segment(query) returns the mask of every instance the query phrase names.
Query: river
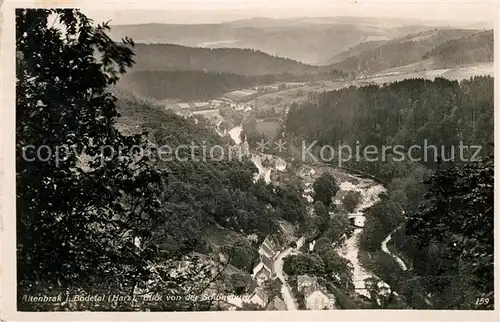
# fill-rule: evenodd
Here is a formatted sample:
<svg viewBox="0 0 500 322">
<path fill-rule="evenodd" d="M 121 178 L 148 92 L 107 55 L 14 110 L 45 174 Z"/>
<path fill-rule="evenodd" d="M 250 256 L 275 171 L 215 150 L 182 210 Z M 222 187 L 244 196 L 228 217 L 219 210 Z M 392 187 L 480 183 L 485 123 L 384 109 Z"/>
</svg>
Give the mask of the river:
<svg viewBox="0 0 500 322">
<path fill-rule="evenodd" d="M 380 200 L 379 195 L 387 190 L 380 184 L 376 183 L 372 180 L 368 179 L 362 179 L 350 174 L 346 174 L 350 179 L 340 183 L 340 190 L 345 191 L 356 191 L 360 193 L 361 199 L 359 203 L 356 207 L 353 212 L 348 214 L 348 218 L 354 218 L 357 225 L 364 226 L 364 211 L 375 204 Z M 354 228 L 352 235 L 346 240 L 344 244 L 339 250 L 339 255 L 347 259 L 352 264 L 353 270 L 353 282 L 357 293 L 368 297 L 370 296 L 365 286 L 365 279 L 370 278 L 377 277 L 365 269 L 358 260 L 359 250 L 359 241 L 363 228 Z M 386 283 L 380 281 L 379 287 L 386 289 L 389 287 Z"/>
</svg>

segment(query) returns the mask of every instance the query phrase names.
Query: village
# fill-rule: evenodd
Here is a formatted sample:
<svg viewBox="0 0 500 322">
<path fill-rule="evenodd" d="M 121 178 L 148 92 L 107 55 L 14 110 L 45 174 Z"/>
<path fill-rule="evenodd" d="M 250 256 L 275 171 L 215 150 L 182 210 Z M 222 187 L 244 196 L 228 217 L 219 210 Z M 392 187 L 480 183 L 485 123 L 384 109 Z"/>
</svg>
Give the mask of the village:
<svg viewBox="0 0 500 322">
<path fill-rule="evenodd" d="M 236 111 L 240 111 L 247 112 L 261 108 L 265 108 L 268 104 L 268 100 L 260 100 L 266 95 L 290 90 L 299 89 L 305 86 L 317 85 L 315 83 L 290 82 L 259 86 L 243 89 L 239 89 L 226 93 L 219 97 L 213 99 L 202 101 L 194 101 L 172 102 L 168 100 L 159 103 L 164 105 L 166 109 L 172 110 L 180 114 L 188 116 L 197 114 L 208 115 L 215 113 L 221 108 L 230 108 Z"/>
<path fill-rule="evenodd" d="M 286 246 L 281 246 L 268 235 L 260 246 L 258 251 L 260 260 L 253 270 L 252 278 L 256 281 L 258 285 L 249 297 L 244 301 L 240 298 L 228 298 L 227 301 L 231 306 L 228 310 L 235 310 L 243 307 L 244 304 L 253 304 L 265 310 L 298 310 L 302 309 L 311 310 L 326 310 L 337 309 L 335 297 L 319 284 L 316 276 L 301 275 L 297 276 L 297 283 L 296 288 L 292 287 L 288 284 L 288 278 L 283 271 L 283 259 L 288 256 L 299 254 L 301 250 L 298 250 L 304 246 L 305 240 L 304 236 Z M 281 294 L 275 295 L 272 299 L 269 293 L 266 289 L 266 285 L 278 282 L 281 286 Z M 298 303 L 302 301 L 302 306 Z"/>
</svg>

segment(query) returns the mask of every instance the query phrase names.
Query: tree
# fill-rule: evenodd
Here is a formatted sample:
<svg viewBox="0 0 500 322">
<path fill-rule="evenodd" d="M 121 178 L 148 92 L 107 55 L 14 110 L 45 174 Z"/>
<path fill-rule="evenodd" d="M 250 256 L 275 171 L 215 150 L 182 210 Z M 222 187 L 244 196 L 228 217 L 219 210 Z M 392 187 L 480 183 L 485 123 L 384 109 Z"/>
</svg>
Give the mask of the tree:
<svg viewBox="0 0 500 322">
<path fill-rule="evenodd" d="M 332 198 L 337 194 L 338 188 L 333 175 L 328 173 L 324 173 L 323 175 L 316 179 L 313 185 L 314 193 L 314 197 L 315 201 L 321 201 L 328 208 L 332 202 Z"/>
<path fill-rule="evenodd" d="M 282 283 L 280 279 L 276 278 L 276 279 L 269 281 L 265 284 L 266 293 L 267 293 L 270 300 L 275 299 L 273 298 L 278 297 L 283 300 L 283 296 L 281 291 L 282 287 Z"/>
<path fill-rule="evenodd" d="M 338 255 L 338 253 L 334 249 L 330 249 L 320 255 L 325 265 L 325 272 L 329 278 L 334 284 L 339 286 L 346 290 L 353 289 L 354 286 L 352 280 L 353 275 L 350 262 L 346 259 Z"/>
<path fill-rule="evenodd" d="M 238 268 L 247 272 L 251 272 L 252 270 L 254 261 L 258 255 L 256 249 L 251 245 L 250 241 L 245 239 L 241 239 L 235 243 L 231 246 L 226 246 L 226 251 L 229 255 L 230 259 L 230 264 Z"/>
<path fill-rule="evenodd" d="M 481 161 L 469 164 L 463 167 L 454 167 L 437 171 L 427 182 L 428 188 L 418 211 L 408 215 L 406 226 L 406 235 L 415 237 L 417 248 L 424 250 L 420 254 L 416 254 L 414 270 L 420 275 L 426 283 L 427 289 L 432 290 L 436 297 L 433 302 L 444 308 L 455 308 L 478 309 L 485 308 L 474 305 L 465 299 L 472 299 L 474 294 L 488 294 L 493 292 L 493 180 L 494 174 L 492 158 L 487 158 Z M 456 299 L 450 299 L 449 294 L 453 294 Z M 457 297 L 463 299 L 457 301 Z"/>
<path fill-rule="evenodd" d="M 322 237 L 318 239 L 317 239 L 314 246 L 314 252 L 320 255 L 321 257 L 321 254 L 331 249 L 332 249 L 332 243 L 330 239 L 326 237 Z"/>
<path fill-rule="evenodd" d="M 324 264 L 321 258 L 316 254 L 301 254 L 289 256 L 284 259 L 283 271 L 289 275 L 300 275 L 304 274 L 315 275 L 322 275 L 324 272 Z"/>
<path fill-rule="evenodd" d="M 142 135 L 124 136 L 113 127 L 117 113 L 115 104 L 116 98 L 105 88 L 116 83 L 120 74 L 133 64 L 132 41 L 126 37 L 123 44 L 112 41 L 105 33 L 109 28 L 106 24 L 94 26 L 90 20 L 77 10 L 18 9 L 16 13 L 16 38 L 17 60 L 16 72 L 17 198 L 18 282 L 20 290 L 36 290 L 39 286 L 68 287 L 78 284 L 82 288 L 91 288 L 97 285 L 107 285 L 115 291 L 132 292 L 137 283 L 148 278 L 147 262 L 161 255 L 151 230 L 162 222 L 160 202 L 165 175 L 143 160 L 139 160 L 138 153 L 131 150 L 133 146 L 145 147 L 146 142 Z M 30 147 L 47 147 L 36 157 Z M 129 157 L 119 159 L 111 152 L 120 150 Z M 48 18 L 59 21 L 61 28 L 53 27 Z M 87 161 L 79 160 L 82 150 Z M 140 246 L 134 245 L 134 241 L 140 241 Z"/>
<path fill-rule="evenodd" d="M 358 204 L 361 198 L 361 196 L 360 192 L 356 191 L 348 191 L 342 200 L 344 206 L 346 210 L 350 213 L 354 212 L 355 208 Z"/>
<path fill-rule="evenodd" d="M 318 221 L 318 226 L 321 227 L 325 227 L 328 223 L 330 219 L 330 216 L 324 204 L 320 201 L 316 201 L 314 205 L 314 214 Z"/>
<path fill-rule="evenodd" d="M 235 294 L 237 295 L 241 295 L 250 293 L 257 285 L 256 283 L 249 274 L 235 273 L 233 274 L 232 274 L 229 281 Z"/>
<path fill-rule="evenodd" d="M 343 242 L 346 237 L 350 236 L 353 230 L 350 224 L 347 214 L 340 212 L 334 214 L 328 224 L 328 228 L 324 234 L 325 237 L 329 238 L 332 244 L 337 245 Z"/>
</svg>

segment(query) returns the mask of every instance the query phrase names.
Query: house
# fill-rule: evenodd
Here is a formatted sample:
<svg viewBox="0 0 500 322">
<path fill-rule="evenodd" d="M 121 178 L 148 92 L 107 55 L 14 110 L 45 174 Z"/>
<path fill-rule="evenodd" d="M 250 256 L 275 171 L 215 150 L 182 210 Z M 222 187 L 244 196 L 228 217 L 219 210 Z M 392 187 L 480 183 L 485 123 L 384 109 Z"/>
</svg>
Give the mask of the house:
<svg viewBox="0 0 500 322">
<path fill-rule="evenodd" d="M 191 108 L 189 104 L 190 103 L 178 103 L 178 106 L 182 109 L 187 109 Z"/>
<path fill-rule="evenodd" d="M 194 104 L 195 108 L 205 108 L 209 107 L 209 102 L 195 102 Z"/>
<path fill-rule="evenodd" d="M 297 275 L 297 288 L 300 292 L 303 289 L 317 284 L 317 278 L 314 276 L 303 275 L 299 275 L 298 277 Z"/>
<path fill-rule="evenodd" d="M 249 302 L 252 303 L 259 305 L 263 307 L 266 307 L 267 304 L 269 299 L 268 300 L 268 296 L 262 288 L 257 288 L 250 298 Z"/>
<path fill-rule="evenodd" d="M 268 310 L 276 310 L 280 311 L 287 310 L 287 307 L 285 302 L 278 297 L 276 295 L 273 300 L 269 302 L 265 309 Z"/>
<path fill-rule="evenodd" d="M 304 296 L 306 304 L 306 308 L 309 310 L 318 310 L 331 309 L 335 309 L 335 298 L 329 294 L 316 283 L 312 284 L 304 289 Z"/>
<path fill-rule="evenodd" d="M 210 103 L 212 107 L 217 108 L 223 106 L 227 101 L 216 99 L 212 99 L 214 100 L 210 100 Z"/>
<path fill-rule="evenodd" d="M 265 281 L 273 277 L 274 275 L 273 262 L 270 258 L 265 255 L 261 254 L 259 263 L 253 270 L 253 276 L 256 280 L 259 285 L 263 283 Z"/>
<path fill-rule="evenodd" d="M 264 255 L 273 260 L 279 255 L 279 250 L 276 244 L 268 236 L 261 245 L 259 249 L 259 254 Z"/>
<path fill-rule="evenodd" d="M 260 285 L 264 283 L 264 282 L 272 277 L 272 270 L 261 262 L 254 268 L 253 273 L 253 277 L 257 282 L 258 285 Z"/>
</svg>

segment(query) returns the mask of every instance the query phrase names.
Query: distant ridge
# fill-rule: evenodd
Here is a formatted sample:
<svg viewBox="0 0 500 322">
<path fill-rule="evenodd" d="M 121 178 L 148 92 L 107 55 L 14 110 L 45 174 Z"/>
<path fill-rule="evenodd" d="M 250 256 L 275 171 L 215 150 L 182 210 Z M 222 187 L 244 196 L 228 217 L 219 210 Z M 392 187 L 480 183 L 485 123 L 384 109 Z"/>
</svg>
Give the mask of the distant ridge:
<svg viewBox="0 0 500 322">
<path fill-rule="evenodd" d="M 356 17 L 316 18 L 299 18 L 277 19 L 259 17 L 259 18 L 239 20 L 221 23 L 195 24 L 170 24 L 154 23 L 138 25 L 113 25 L 110 34 L 111 38 L 118 41 L 126 36 L 131 38 L 137 43 L 149 44 L 153 43 L 164 44 L 174 44 L 186 46 L 220 48 L 226 47 L 239 48 L 251 48 L 266 53 L 296 60 L 311 65 L 321 64 L 334 55 L 371 37 L 386 39 L 394 39 L 412 33 L 428 29 L 426 25 L 405 25 L 399 22 L 393 23 L 388 20 Z"/>
<path fill-rule="evenodd" d="M 314 73 L 320 70 L 318 67 L 302 63 L 292 59 L 274 56 L 265 53 L 261 51 L 250 49 L 228 48 L 205 48 L 193 47 L 170 44 L 136 44 L 134 50 L 136 54 L 135 58 L 136 63 L 132 71 L 187 71 L 191 70 L 230 73 L 249 75 L 258 75 L 288 73 L 297 74 Z"/>
</svg>

